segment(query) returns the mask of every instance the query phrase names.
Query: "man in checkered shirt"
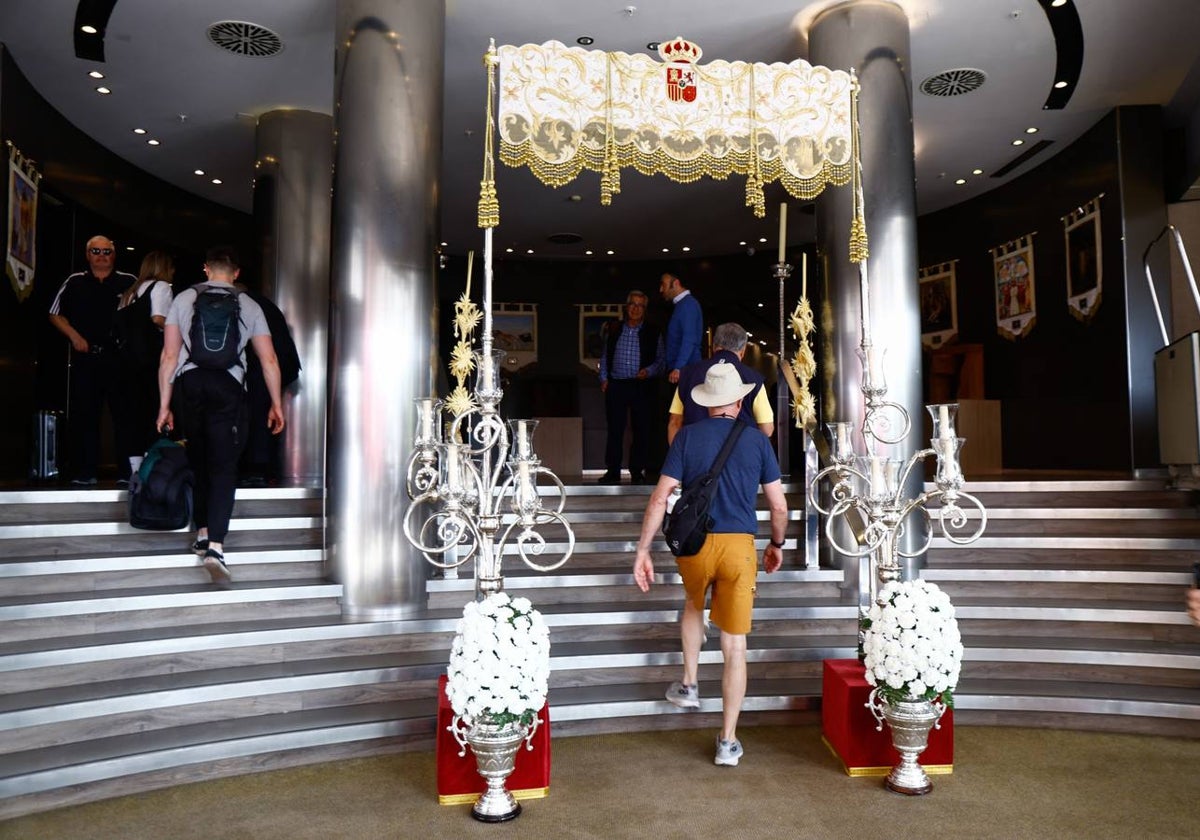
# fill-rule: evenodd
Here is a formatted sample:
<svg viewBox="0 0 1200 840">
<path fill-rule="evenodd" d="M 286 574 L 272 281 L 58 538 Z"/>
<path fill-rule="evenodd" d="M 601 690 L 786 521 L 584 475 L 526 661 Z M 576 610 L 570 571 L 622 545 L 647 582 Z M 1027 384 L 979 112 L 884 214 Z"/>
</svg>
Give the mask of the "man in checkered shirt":
<svg viewBox="0 0 1200 840">
<path fill-rule="evenodd" d="M 620 484 L 624 433 L 627 417 L 631 427 L 632 437 L 628 464 L 632 483 L 639 484 L 645 481 L 653 407 L 656 390 L 655 378 L 663 371 L 665 351 L 661 331 L 644 321 L 649 296 L 635 289 L 627 294 L 625 319 L 620 328 L 610 327 L 605 342 L 605 350 L 601 357 L 599 371 L 601 387 L 606 399 L 607 439 L 605 457 L 606 472 L 600 479 L 600 484 Z"/>
</svg>

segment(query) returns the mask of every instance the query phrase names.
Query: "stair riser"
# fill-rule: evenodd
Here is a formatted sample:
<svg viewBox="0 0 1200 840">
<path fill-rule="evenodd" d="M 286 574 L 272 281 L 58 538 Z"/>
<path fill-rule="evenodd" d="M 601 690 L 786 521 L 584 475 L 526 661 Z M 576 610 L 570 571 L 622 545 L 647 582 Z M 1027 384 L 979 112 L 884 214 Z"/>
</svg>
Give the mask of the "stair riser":
<svg viewBox="0 0 1200 840">
<path fill-rule="evenodd" d="M 0 551 L 7 561 L 32 561 L 40 559 L 93 558 L 139 554 L 166 554 L 189 555 L 193 534 L 185 531 L 165 532 L 145 532 L 101 536 L 64 536 L 40 538 L 15 538 L 0 541 Z M 238 530 L 234 522 L 225 544 L 231 553 L 253 549 L 299 549 L 322 548 L 323 535 L 320 529 L 252 530 Z"/>
<path fill-rule="evenodd" d="M 963 663 L 961 678 L 965 687 L 971 680 L 986 679 L 1026 680 L 1033 684 L 1039 681 L 1070 681 L 1080 683 L 1080 696 L 1086 695 L 1090 688 L 1098 683 L 1136 686 L 1141 685 L 1200 689 L 1200 654 L 1196 655 L 1192 668 L 1168 668 L 1133 666 L 1051 663 L 1022 661 L 1006 662 L 989 661 L 985 662 L 968 660 Z"/>
<path fill-rule="evenodd" d="M 178 586 L 183 587 L 209 583 L 211 579 L 198 560 L 192 568 L 168 568 L 97 573 L 53 574 L 3 578 L 3 589 L 6 596 L 42 595 L 61 593 L 96 593 L 100 595 L 144 587 Z M 324 564 L 319 562 L 302 563 L 238 564 L 232 552 L 226 558 L 239 583 L 321 579 L 324 573 Z"/>
</svg>

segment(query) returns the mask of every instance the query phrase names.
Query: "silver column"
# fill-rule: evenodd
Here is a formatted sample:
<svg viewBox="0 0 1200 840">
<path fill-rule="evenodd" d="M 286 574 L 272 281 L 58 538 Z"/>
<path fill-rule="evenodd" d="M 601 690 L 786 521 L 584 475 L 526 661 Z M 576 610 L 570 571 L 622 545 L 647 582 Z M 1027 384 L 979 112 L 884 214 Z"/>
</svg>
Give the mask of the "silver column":
<svg viewBox="0 0 1200 840">
<path fill-rule="evenodd" d="M 893 448 L 892 456 L 905 458 L 922 446 L 925 435 L 921 387 L 921 348 L 916 246 L 915 177 L 908 22 L 901 8 L 881 0 L 853 0 L 825 11 L 814 20 L 809 35 L 809 60 L 815 64 L 857 72 L 861 87 L 859 102 L 866 224 L 870 246 L 869 272 L 872 340 L 876 347 L 886 347 L 885 371 L 889 399 L 902 404 L 912 417 L 912 428 L 904 443 Z M 822 310 L 818 316 L 819 354 L 821 377 L 822 420 L 848 420 L 860 427 L 862 419 L 861 367 L 855 353 L 862 339 L 858 267 L 849 262 L 847 244 L 852 211 L 852 193 L 849 187 L 826 190 L 816 201 L 817 239 L 823 270 Z M 919 494 L 925 476 L 916 469 L 905 490 L 910 497 Z M 916 549 L 916 535 L 908 532 L 900 543 L 904 551 Z M 918 561 L 909 561 L 903 576 L 910 578 Z"/>
<path fill-rule="evenodd" d="M 299 110 L 276 110 L 261 116 L 257 124 L 254 214 L 263 258 L 262 287 L 264 295 L 275 302 L 287 319 L 302 365 L 300 380 L 285 395 L 286 428 L 284 432 L 283 477 L 320 485 L 324 479 L 329 311 L 330 229 L 333 151 L 332 119 L 329 115 Z"/>
<path fill-rule="evenodd" d="M 327 564 L 330 575 L 345 586 L 343 613 L 352 618 L 402 617 L 423 602 L 427 564 L 403 537 L 402 520 L 406 509 L 405 472 L 414 432 L 413 398 L 433 394 L 437 333 L 435 254 L 438 213 L 437 189 L 441 148 L 444 18 L 443 0 L 338 0 L 336 13 L 335 154 L 333 212 L 329 440 L 327 462 Z"/>
</svg>

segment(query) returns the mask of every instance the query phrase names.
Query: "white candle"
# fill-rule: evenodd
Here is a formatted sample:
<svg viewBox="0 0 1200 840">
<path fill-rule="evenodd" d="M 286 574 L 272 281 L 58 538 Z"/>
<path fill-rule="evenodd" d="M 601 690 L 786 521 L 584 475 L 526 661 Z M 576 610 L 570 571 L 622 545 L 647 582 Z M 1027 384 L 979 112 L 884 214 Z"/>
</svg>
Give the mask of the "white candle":
<svg viewBox="0 0 1200 840">
<path fill-rule="evenodd" d="M 940 405 L 938 410 L 939 422 L 939 437 L 943 439 L 949 439 L 953 437 L 952 430 L 950 425 L 949 410 L 948 405 Z"/>
<path fill-rule="evenodd" d="M 778 248 L 778 258 L 777 262 L 781 264 L 785 262 L 786 237 L 787 219 L 787 205 L 784 201 L 780 206 L 779 237 Z"/>
<path fill-rule="evenodd" d="M 886 486 L 884 480 L 883 467 L 882 463 L 876 455 L 870 455 L 870 468 L 871 490 L 874 495 L 884 495 L 886 491 Z"/>
<path fill-rule="evenodd" d="M 805 250 L 802 254 L 802 298 L 807 298 L 807 253 Z"/>
</svg>

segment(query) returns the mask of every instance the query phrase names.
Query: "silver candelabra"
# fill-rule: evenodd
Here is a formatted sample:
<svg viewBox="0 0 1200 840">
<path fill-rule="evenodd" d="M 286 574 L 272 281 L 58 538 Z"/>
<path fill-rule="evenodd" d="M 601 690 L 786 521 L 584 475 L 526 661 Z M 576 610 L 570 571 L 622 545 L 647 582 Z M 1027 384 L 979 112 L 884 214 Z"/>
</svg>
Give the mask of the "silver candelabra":
<svg viewBox="0 0 1200 840">
<path fill-rule="evenodd" d="M 865 262 L 860 265 L 860 288 L 862 299 L 862 341 L 858 353 L 862 366 L 861 390 L 866 401 L 861 431 L 865 454 L 855 453 L 851 422 L 827 422 L 831 463 L 812 478 L 808 491 L 809 503 L 825 517 L 825 533 L 833 550 L 847 557 L 870 561 L 866 583 L 860 574 L 860 611 L 864 616 L 883 585 L 901 578 L 900 559 L 923 555 L 933 538 L 935 530 L 928 503 L 940 498 L 936 521 L 947 541 L 962 545 L 978 540 L 987 526 L 987 512 L 980 500 L 962 490 L 963 478 L 958 454 L 965 440 L 955 432 L 957 403 L 927 405 L 934 426 L 930 447 L 915 452 L 906 459 L 880 456 L 879 445 L 898 445 L 908 436 L 912 421 L 904 406 L 886 399 L 887 387 L 883 368 L 884 350 L 873 346 L 871 338 Z M 936 457 L 935 487 L 910 499 L 903 495 L 909 475 L 930 456 Z M 923 537 L 920 546 L 908 552 L 900 548 L 900 540 L 907 527 L 919 526 Z M 837 536 L 848 529 L 856 539 L 850 546 Z M 963 504 L 979 512 L 974 528 Z M 828 485 L 828 504 L 821 504 L 821 489 Z"/>
<path fill-rule="evenodd" d="M 504 352 L 492 350 L 492 229 L 487 228 L 485 234 L 482 350 L 475 353 L 474 399 L 453 417 L 447 431 L 442 422 L 442 403 L 433 397 L 415 399 L 417 415 L 414 449 L 407 468 L 407 490 L 411 502 L 403 522 L 405 536 L 432 565 L 445 570 L 456 569 L 474 557 L 477 597 L 503 590 L 502 559 L 511 546 L 527 566 L 538 571 L 551 571 L 562 566 L 572 555 L 576 536 L 563 514 L 567 490 L 552 470 L 542 466 L 534 450 L 535 419 L 502 420 L 498 408 L 503 394 L 500 375 Z M 558 522 L 566 531 L 566 544 L 561 556 L 553 562 L 537 562 L 549 546 L 538 527 Z M 538 487 L 539 478 L 547 478 L 559 491 L 556 508 L 544 508 Z"/>
</svg>

